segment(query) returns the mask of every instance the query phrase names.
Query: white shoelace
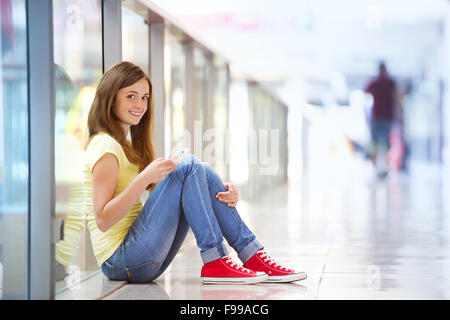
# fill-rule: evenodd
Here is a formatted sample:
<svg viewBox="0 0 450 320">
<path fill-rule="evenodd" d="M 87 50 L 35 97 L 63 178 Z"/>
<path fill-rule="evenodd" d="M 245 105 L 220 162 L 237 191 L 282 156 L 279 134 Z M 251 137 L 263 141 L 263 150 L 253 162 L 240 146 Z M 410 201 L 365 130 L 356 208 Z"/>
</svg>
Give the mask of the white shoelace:
<svg viewBox="0 0 450 320">
<path fill-rule="evenodd" d="M 272 266 L 272 263 L 274 268 L 280 267 L 281 270 L 283 270 L 283 269 L 287 271 L 288 270 L 287 268 L 282 266 L 271 257 L 264 251 L 260 251 L 258 252 L 261 259 L 264 259 L 264 262 L 268 262 L 269 265 Z"/>
<path fill-rule="evenodd" d="M 225 261 L 226 264 L 230 265 L 230 267 L 235 268 L 239 271 L 244 271 L 248 273 L 250 273 L 250 270 L 235 262 L 233 260 L 231 257 L 226 257 L 227 259 Z"/>
</svg>

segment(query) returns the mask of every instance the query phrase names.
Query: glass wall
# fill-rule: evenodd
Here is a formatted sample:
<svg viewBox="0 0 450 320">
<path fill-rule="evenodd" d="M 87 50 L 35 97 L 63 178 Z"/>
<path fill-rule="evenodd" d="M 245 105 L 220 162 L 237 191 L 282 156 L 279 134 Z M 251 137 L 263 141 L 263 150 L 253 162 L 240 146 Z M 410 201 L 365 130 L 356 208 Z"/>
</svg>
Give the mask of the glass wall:
<svg viewBox="0 0 450 320">
<path fill-rule="evenodd" d="M 124 61 L 129 61 L 134 63 L 141 67 L 145 72 L 149 73 L 149 26 L 141 16 L 125 8 L 122 8 L 122 56 Z"/>
<path fill-rule="evenodd" d="M 249 151 L 250 117 L 250 96 L 249 87 L 246 81 L 243 81 L 234 79 L 230 84 L 229 97 L 230 95 L 229 112 L 229 147 L 229 179 L 238 187 L 240 198 L 244 199 L 248 199 L 249 171 Z"/>
<path fill-rule="evenodd" d="M 102 13 L 101 0 L 90 1 L 78 0 L 53 0 L 54 56 L 56 70 L 55 77 L 55 110 L 55 144 L 56 216 L 65 219 L 64 228 L 64 239 L 57 243 L 55 255 L 56 263 L 56 293 L 76 282 L 98 269 L 91 247 L 88 229 L 86 227 L 85 214 L 82 204 L 81 184 L 82 170 L 82 159 L 86 134 L 87 116 L 96 91 L 96 87 L 102 74 Z"/>
<path fill-rule="evenodd" d="M 279 164 L 278 169 L 273 171 L 277 173 L 272 176 L 272 183 L 277 184 L 282 183 L 287 181 L 287 167 L 289 155 L 288 154 L 288 142 L 287 127 L 288 109 L 283 103 L 279 101 L 275 98 L 271 98 L 273 102 L 270 114 L 270 122 L 269 127 L 277 131 L 278 137 L 278 147 L 271 143 L 271 154 L 275 155 L 272 148 L 277 147 L 279 151 L 278 152 L 278 156 L 274 156 L 278 159 Z M 274 161 L 275 159 L 271 159 Z"/>
<path fill-rule="evenodd" d="M 165 68 L 165 84 L 166 102 L 165 119 L 167 120 L 165 124 L 166 129 L 165 136 L 166 150 L 173 150 L 176 146 L 187 145 L 184 141 L 185 123 L 185 80 L 186 76 L 185 63 L 185 55 L 182 42 L 169 32 L 167 32 L 165 38 L 164 58 Z"/>
<path fill-rule="evenodd" d="M 227 144 L 228 140 L 227 132 L 228 126 L 229 96 L 229 76 L 227 64 L 218 58 L 214 60 L 214 82 L 213 105 L 213 125 L 215 132 L 215 161 L 213 164 L 216 170 L 223 180 L 228 180 L 229 177 L 228 172 L 228 167 L 229 161 Z"/>
<path fill-rule="evenodd" d="M 208 69 L 207 60 L 205 55 L 199 48 L 195 47 L 193 49 L 193 64 L 194 68 L 193 81 L 193 98 L 194 104 L 193 108 L 194 114 L 194 121 L 196 121 L 198 126 L 201 124 L 202 131 L 201 129 L 202 135 L 206 128 L 206 121 L 205 112 L 207 107 L 213 107 L 211 106 L 207 106 L 208 92 Z M 198 137 L 193 137 L 196 139 L 201 139 Z"/>
<path fill-rule="evenodd" d="M 28 118 L 27 51 L 26 6 L 25 0 L 8 0 L 0 2 L 1 8 L 1 41 L 0 96 L 0 298 L 5 299 L 26 299 L 28 295 L 28 236 L 29 168 Z"/>
<path fill-rule="evenodd" d="M 230 122 L 229 126 L 231 131 L 230 150 L 231 165 L 230 170 L 232 181 L 239 181 L 242 198 L 248 200 L 255 200 L 260 193 L 270 189 L 274 186 L 287 181 L 287 162 L 288 158 L 287 137 L 287 109 L 283 104 L 254 82 L 250 82 L 245 90 L 242 87 L 239 91 L 245 92 L 249 95 L 239 94 L 241 102 L 235 107 L 236 101 L 230 104 Z M 236 122 L 242 121 L 245 117 L 248 128 L 245 132 L 236 130 Z M 247 152 L 246 158 L 241 158 L 238 165 L 236 153 Z M 236 100 L 236 91 L 232 89 L 231 94 L 232 100 Z M 247 140 L 245 144 L 235 136 L 245 137 Z M 247 170 L 247 177 L 244 181 L 239 177 L 244 176 L 243 172 Z M 248 115 L 244 110 L 245 102 L 247 99 Z M 232 110 L 238 108 L 238 113 Z"/>
<path fill-rule="evenodd" d="M 261 137 L 259 133 L 264 132 L 267 127 L 267 112 L 270 110 L 267 104 L 266 97 L 263 92 L 256 83 L 251 83 L 249 91 L 250 109 L 250 121 L 251 135 L 249 135 L 249 146 L 250 159 L 249 172 L 249 184 L 248 186 L 250 199 L 254 199 L 259 190 L 267 190 L 264 179 L 262 179 L 260 171 L 260 166 L 264 159 L 261 159 L 260 155 L 261 149 L 267 147 L 268 142 L 261 139 Z"/>
</svg>

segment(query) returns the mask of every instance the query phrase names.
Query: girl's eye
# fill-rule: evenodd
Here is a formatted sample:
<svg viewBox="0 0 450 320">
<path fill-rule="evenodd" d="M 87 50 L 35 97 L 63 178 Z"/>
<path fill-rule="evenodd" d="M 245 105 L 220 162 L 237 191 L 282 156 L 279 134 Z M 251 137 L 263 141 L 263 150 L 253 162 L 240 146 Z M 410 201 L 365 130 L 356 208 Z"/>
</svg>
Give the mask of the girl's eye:
<svg viewBox="0 0 450 320">
<path fill-rule="evenodd" d="M 128 98 L 133 99 L 134 99 L 134 95 L 128 95 Z"/>
<path fill-rule="evenodd" d="M 144 96 L 143 98 L 146 102 L 149 98 L 148 96 Z"/>
</svg>

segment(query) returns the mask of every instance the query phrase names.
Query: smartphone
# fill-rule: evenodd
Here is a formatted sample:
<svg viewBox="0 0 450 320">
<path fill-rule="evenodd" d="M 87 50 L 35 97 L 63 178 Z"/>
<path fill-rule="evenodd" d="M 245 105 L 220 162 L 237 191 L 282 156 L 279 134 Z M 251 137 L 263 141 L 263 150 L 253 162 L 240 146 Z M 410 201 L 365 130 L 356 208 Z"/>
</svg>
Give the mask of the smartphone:
<svg viewBox="0 0 450 320">
<path fill-rule="evenodd" d="M 180 148 L 176 150 L 171 154 L 169 158 L 178 157 L 180 157 L 188 151 L 188 149 L 186 148 Z"/>
</svg>

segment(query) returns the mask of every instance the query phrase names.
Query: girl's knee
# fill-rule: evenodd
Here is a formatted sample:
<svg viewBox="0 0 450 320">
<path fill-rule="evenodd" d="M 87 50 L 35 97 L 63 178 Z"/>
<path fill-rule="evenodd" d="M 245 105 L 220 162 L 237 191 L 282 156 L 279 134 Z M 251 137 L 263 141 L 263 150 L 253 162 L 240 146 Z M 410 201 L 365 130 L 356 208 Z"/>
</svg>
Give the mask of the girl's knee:
<svg viewBox="0 0 450 320">
<path fill-rule="evenodd" d="M 184 154 L 181 159 L 181 163 L 184 164 L 200 164 L 201 162 L 195 155 L 191 154 Z"/>
<path fill-rule="evenodd" d="M 197 171 L 199 168 L 203 170 L 203 167 L 201 161 L 194 155 L 190 154 L 186 154 L 181 157 L 181 161 L 179 165 L 177 167 L 175 171 L 179 172 L 180 174 L 185 175 L 194 171 L 192 170 Z"/>
</svg>

